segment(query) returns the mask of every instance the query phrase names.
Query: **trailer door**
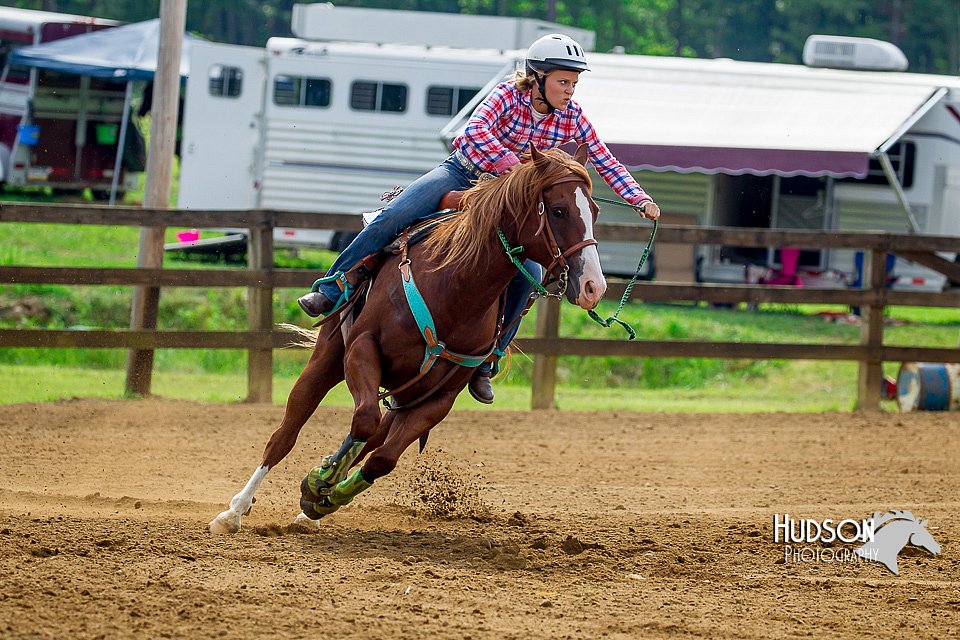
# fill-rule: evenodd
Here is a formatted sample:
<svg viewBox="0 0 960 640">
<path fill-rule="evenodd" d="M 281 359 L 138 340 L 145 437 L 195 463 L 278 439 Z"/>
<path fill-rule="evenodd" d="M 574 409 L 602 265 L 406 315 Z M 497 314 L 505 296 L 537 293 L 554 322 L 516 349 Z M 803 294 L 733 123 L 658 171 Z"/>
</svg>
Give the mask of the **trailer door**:
<svg viewBox="0 0 960 640">
<path fill-rule="evenodd" d="M 258 206 L 259 174 L 257 155 L 260 144 L 264 78 L 263 49 L 201 42 L 193 42 L 191 57 L 191 71 L 186 90 L 178 205 L 183 208 L 206 209 L 252 209 Z"/>
</svg>

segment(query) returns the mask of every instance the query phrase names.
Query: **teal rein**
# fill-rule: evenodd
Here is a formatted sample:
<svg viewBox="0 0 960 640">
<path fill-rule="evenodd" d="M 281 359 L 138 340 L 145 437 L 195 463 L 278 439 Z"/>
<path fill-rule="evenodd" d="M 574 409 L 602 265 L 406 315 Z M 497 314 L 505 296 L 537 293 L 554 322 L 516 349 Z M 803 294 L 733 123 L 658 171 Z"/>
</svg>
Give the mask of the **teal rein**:
<svg viewBox="0 0 960 640">
<path fill-rule="evenodd" d="M 631 341 L 636 338 L 636 331 L 627 323 L 617 318 L 626 303 L 652 248 L 658 227 L 658 220 L 654 220 L 652 231 L 638 264 L 636 271 L 625 289 L 616 312 L 605 320 L 592 310 L 588 310 L 588 316 L 602 326 L 608 328 L 615 323 L 619 324 L 625 328 Z M 498 235 L 508 257 L 521 274 L 533 285 L 538 297 L 548 295 L 546 289 L 524 268 L 522 262 L 517 258 L 523 251 L 523 246 L 511 247 L 502 230 L 498 228 Z M 593 199 L 608 203 L 635 208 L 633 205 L 612 200 L 595 197 Z"/>
<path fill-rule="evenodd" d="M 641 271 L 652 248 L 658 228 L 659 220 L 653 220 L 653 227 L 645 248 L 642 254 L 635 272 L 625 289 L 616 312 L 604 321 L 593 309 L 588 311 L 589 317 L 602 326 L 609 328 L 614 323 L 622 325 L 629 335 L 630 341 L 636 338 L 636 332 L 630 325 L 618 319 L 619 314 L 629 298 L 631 292 L 640 275 Z M 638 208 L 627 203 L 593 196 L 593 200 L 616 205 L 629 207 L 634 209 Z"/>
<path fill-rule="evenodd" d="M 498 229 L 498 235 L 509 259 L 523 276 L 532 284 L 536 292 L 537 296 L 547 296 L 548 293 L 541 283 L 536 280 L 525 268 L 522 262 L 516 257 L 524 251 L 524 246 L 511 247 L 502 229 Z"/>
</svg>

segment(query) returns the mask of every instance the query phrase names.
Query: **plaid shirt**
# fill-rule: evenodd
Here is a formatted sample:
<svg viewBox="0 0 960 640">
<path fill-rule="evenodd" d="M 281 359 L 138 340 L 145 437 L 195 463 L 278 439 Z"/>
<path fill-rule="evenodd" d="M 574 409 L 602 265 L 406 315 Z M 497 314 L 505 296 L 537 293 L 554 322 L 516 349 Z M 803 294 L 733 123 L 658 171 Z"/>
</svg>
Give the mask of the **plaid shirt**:
<svg viewBox="0 0 960 640">
<path fill-rule="evenodd" d="M 572 141 L 587 144 L 591 163 L 608 185 L 628 203 L 635 205 L 652 200 L 600 139 L 579 105 L 571 100 L 567 108 L 553 111 L 536 125 L 531 110 L 531 92 L 518 90 L 512 80 L 497 86 L 474 111 L 462 135 L 455 139 L 452 145 L 483 171 L 498 173 L 520 162 L 518 155 L 525 151 L 531 139 L 539 151 L 554 148 Z"/>
</svg>

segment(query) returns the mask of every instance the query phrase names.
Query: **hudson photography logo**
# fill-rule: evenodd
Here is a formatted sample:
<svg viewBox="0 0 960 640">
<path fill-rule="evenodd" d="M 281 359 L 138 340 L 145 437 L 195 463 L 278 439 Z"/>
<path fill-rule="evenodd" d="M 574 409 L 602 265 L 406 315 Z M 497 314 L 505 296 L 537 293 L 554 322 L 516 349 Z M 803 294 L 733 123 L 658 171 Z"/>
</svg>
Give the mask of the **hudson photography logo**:
<svg viewBox="0 0 960 640">
<path fill-rule="evenodd" d="M 870 561 L 882 564 L 895 575 L 899 575 L 898 554 L 908 544 L 925 550 L 934 555 L 939 555 L 941 548 L 927 528 L 927 520 L 920 521 L 908 510 L 892 510 L 883 513 L 875 512 L 870 518 L 862 519 L 822 520 L 793 518 L 788 514 L 775 514 L 773 520 L 773 542 L 784 544 L 784 562 L 849 562 Z"/>
</svg>

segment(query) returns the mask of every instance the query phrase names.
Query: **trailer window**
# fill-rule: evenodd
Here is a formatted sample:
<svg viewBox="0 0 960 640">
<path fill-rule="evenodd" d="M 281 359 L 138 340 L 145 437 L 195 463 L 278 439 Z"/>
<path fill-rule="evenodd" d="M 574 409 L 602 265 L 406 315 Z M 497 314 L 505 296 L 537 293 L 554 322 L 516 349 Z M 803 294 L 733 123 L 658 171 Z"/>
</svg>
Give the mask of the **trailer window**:
<svg viewBox="0 0 960 640">
<path fill-rule="evenodd" d="M 30 80 L 31 69 L 28 67 L 20 65 L 12 65 L 8 67 L 6 82 L 21 84 L 28 84 Z"/>
<path fill-rule="evenodd" d="M 282 105 L 313 107 L 330 107 L 332 85 L 330 79 L 283 75 L 279 75 L 274 77 L 274 94 L 273 99 L 275 104 Z"/>
<path fill-rule="evenodd" d="M 331 88 L 331 81 L 327 79 L 315 78 L 304 78 L 304 106 L 327 107 L 330 105 Z"/>
<path fill-rule="evenodd" d="M 405 85 L 366 81 L 357 81 L 352 84 L 350 105 L 354 110 L 369 111 L 393 112 L 400 113 L 405 112 L 407 104 L 407 86 Z"/>
<path fill-rule="evenodd" d="M 243 75 L 242 69 L 235 67 L 217 64 L 210 66 L 208 87 L 211 95 L 221 97 L 236 97 L 240 96 L 242 91 Z"/>
<path fill-rule="evenodd" d="M 912 142 L 898 142 L 889 149 L 888 154 L 893 170 L 904 189 L 910 188 L 913 182 L 915 165 L 916 145 Z M 878 159 L 870 158 L 867 176 L 861 179 L 857 178 L 842 178 L 841 182 L 854 182 L 887 185 L 888 181 Z"/>
<path fill-rule="evenodd" d="M 452 116 L 459 112 L 480 90 L 480 88 L 432 86 L 427 90 L 427 113 L 431 115 Z"/>
</svg>

